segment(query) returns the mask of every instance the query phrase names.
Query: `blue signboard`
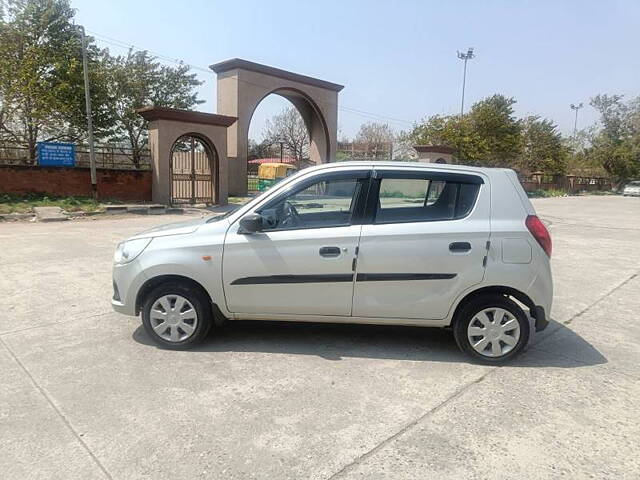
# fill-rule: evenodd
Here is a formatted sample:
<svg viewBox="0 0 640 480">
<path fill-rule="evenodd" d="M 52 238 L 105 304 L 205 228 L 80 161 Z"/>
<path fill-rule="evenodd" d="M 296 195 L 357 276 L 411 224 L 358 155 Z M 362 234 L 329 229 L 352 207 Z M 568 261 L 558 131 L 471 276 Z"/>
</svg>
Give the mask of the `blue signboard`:
<svg viewBox="0 0 640 480">
<path fill-rule="evenodd" d="M 75 167 L 75 144 L 71 143 L 49 142 L 37 142 L 37 156 L 39 165 L 44 166 Z"/>
</svg>

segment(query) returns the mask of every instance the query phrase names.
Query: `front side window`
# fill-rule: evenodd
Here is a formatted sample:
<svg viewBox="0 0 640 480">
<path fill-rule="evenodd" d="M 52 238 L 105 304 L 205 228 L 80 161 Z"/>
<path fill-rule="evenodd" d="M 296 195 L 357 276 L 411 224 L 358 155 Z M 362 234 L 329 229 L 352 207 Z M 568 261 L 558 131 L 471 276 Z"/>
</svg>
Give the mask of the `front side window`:
<svg viewBox="0 0 640 480">
<path fill-rule="evenodd" d="M 262 215 L 265 230 L 333 227 L 350 225 L 363 184 L 363 179 L 354 176 L 346 178 L 327 178 L 305 183 L 301 186 L 286 194 L 277 198 L 258 211 Z"/>
<path fill-rule="evenodd" d="M 451 220 L 461 218 L 469 214 L 475 203 L 479 189 L 479 183 L 467 183 L 457 178 L 450 179 L 410 178 L 402 178 L 383 178 L 379 180 L 379 200 L 375 215 L 375 223 L 395 223 Z"/>
</svg>

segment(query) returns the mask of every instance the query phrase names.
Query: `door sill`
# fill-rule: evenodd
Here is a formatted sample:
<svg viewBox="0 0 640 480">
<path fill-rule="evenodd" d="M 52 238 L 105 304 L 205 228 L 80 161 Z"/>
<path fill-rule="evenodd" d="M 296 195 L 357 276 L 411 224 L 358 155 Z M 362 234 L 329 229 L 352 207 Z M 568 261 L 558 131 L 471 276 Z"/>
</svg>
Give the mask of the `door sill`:
<svg viewBox="0 0 640 480">
<path fill-rule="evenodd" d="M 443 327 L 448 326 L 449 322 L 445 319 L 418 319 L 396 318 L 364 317 L 339 316 L 331 315 L 304 315 L 282 314 L 234 314 L 233 320 L 256 320 L 275 321 L 304 322 L 362 324 L 389 325 L 420 326 L 429 327 Z"/>
</svg>

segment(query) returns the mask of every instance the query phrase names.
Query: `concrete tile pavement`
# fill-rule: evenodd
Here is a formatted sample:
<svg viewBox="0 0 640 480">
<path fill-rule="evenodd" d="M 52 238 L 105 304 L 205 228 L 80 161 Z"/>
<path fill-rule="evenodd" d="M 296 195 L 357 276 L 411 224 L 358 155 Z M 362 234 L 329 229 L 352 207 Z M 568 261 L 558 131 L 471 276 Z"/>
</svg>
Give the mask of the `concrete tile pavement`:
<svg viewBox="0 0 640 480">
<path fill-rule="evenodd" d="M 639 199 L 586 197 L 539 200 L 535 206 L 544 218 L 550 217 L 555 249 L 553 261 L 557 292 L 552 325 L 518 361 L 500 368 L 475 365 L 457 351 L 449 332 L 412 328 L 264 323 L 258 322 L 231 324 L 195 351 L 171 352 L 152 346 L 136 319 L 119 316 L 109 309 L 111 256 L 118 240 L 154 224 L 172 220 L 166 217 L 141 217 L 75 221 L 58 224 L 0 224 L 0 289 L 9 301 L 10 313 L 0 318 L 0 472 L 10 472 L 9 478 L 424 478 L 512 478 L 601 477 L 636 478 L 640 473 L 633 446 L 640 442 L 638 427 L 638 332 L 631 320 L 637 316 L 640 261 Z"/>
<path fill-rule="evenodd" d="M 39 386 L 37 382 L 0 340 L 0 451 L 4 460 L 0 460 L 0 471 L 4 479 L 69 479 L 108 478 L 89 450 L 83 445 L 81 437 L 60 413 L 51 399 Z"/>
</svg>

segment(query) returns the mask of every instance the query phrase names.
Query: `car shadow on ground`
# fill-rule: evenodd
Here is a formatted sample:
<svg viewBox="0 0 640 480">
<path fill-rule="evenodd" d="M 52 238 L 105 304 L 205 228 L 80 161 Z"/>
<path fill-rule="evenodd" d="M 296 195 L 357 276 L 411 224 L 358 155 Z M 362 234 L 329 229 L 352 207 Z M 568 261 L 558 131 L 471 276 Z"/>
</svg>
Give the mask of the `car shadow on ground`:
<svg viewBox="0 0 640 480">
<path fill-rule="evenodd" d="M 202 343 L 186 351 L 193 352 L 252 352 L 309 355 L 319 356 L 328 360 L 338 361 L 345 357 L 418 361 L 473 363 L 472 359 L 459 350 L 450 329 L 432 328 L 349 324 L 305 323 L 261 321 L 232 321 L 217 329 Z M 550 367 L 571 368 L 608 363 L 607 359 L 584 339 L 562 324 L 552 321 L 541 337 L 536 338 L 526 353 L 509 362 L 509 366 L 524 367 Z M 141 325 L 133 332 L 133 338 L 136 342 L 149 346 L 156 346 Z M 561 337 L 563 342 L 545 345 L 548 338 Z M 569 355 L 565 352 L 579 352 L 579 355 Z"/>
</svg>

